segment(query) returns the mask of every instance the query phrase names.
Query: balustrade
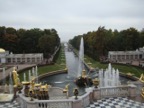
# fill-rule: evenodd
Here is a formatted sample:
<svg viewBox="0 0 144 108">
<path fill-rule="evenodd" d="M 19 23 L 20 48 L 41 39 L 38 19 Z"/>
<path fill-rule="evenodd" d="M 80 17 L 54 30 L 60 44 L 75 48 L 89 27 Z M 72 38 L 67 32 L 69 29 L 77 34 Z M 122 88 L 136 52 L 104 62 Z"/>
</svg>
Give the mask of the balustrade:
<svg viewBox="0 0 144 108">
<path fill-rule="evenodd" d="M 75 98 L 73 97 L 66 99 L 62 98 L 49 100 L 42 100 L 34 99 L 34 101 L 30 101 L 30 98 L 24 97 L 23 95 L 19 95 L 21 99 L 20 98 L 21 108 L 83 108 L 87 107 L 90 103 L 91 99 L 90 100 L 91 96 L 89 95 L 93 94 L 93 100 L 95 100 L 108 97 L 117 97 L 128 96 L 130 97 L 135 96 L 136 92 L 135 94 L 135 87 L 131 85 L 126 85 L 128 86 L 111 87 L 96 88 L 92 88 L 85 91 L 87 92 L 82 96 L 79 96 L 77 100 L 73 99 Z M 56 89 L 52 88 L 49 92 L 54 90 L 54 93 L 51 94 L 52 97 L 58 95 L 57 97 L 61 97 L 62 95 L 63 94 L 54 94 L 55 92 L 60 93 L 61 89 L 59 88 Z"/>
<path fill-rule="evenodd" d="M 38 101 L 36 102 L 37 106 L 37 108 L 72 108 L 72 101 L 70 100 L 47 100 L 49 101 L 45 100 L 47 101 L 41 100 L 43 101 Z"/>
<path fill-rule="evenodd" d="M 128 96 L 129 94 L 129 89 L 128 88 L 130 87 L 126 86 L 122 86 L 120 87 L 115 87 L 105 88 L 101 88 L 100 90 L 101 94 L 101 98 L 108 97 L 122 96 Z"/>
</svg>

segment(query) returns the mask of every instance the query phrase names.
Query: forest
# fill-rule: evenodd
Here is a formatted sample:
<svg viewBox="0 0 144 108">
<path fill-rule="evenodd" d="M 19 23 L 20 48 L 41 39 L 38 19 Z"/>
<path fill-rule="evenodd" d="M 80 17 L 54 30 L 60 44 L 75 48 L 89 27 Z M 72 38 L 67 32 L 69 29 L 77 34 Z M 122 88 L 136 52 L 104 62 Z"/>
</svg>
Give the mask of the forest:
<svg viewBox="0 0 144 108">
<path fill-rule="evenodd" d="M 51 55 L 60 44 L 60 39 L 58 34 L 56 30 L 54 29 L 46 29 L 42 30 L 38 28 L 29 29 L 25 29 L 21 28 L 17 30 L 15 28 L 11 27 L 0 26 L 0 48 L 2 48 L 9 51 L 9 52 L 16 53 L 44 53 L 44 57 L 47 58 Z"/>
<path fill-rule="evenodd" d="M 69 43 L 74 47 L 77 49 L 79 49 L 79 46 L 81 37 L 83 37 L 84 41 L 84 45 L 85 53 L 86 54 L 92 58 L 96 60 L 101 60 L 101 58 L 107 58 L 108 52 L 109 51 L 124 51 L 135 50 L 139 48 L 144 46 L 144 29 L 140 31 L 136 30 L 138 29 L 132 28 L 132 27 L 125 30 L 118 31 L 118 30 L 105 29 L 105 27 L 97 27 L 99 28 L 95 31 L 89 32 L 85 34 L 76 36 L 73 39 L 69 40 Z"/>
</svg>

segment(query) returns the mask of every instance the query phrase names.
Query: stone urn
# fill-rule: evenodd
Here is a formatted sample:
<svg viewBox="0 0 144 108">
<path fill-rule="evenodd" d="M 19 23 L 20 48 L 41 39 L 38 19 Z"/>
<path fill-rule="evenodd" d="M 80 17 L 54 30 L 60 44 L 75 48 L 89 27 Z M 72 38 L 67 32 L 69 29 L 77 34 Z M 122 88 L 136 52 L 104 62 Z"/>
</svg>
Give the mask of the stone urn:
<svg viewBox="0 0 144 108">
<path fill-rule="evenodd" d="M 76 100 L 77 98 L 78 100 L 78 96 L 79 92 L 77 88 L 75 88 L 73 92 Z"/>
<path fill-rule="evenodd" d="M 99 80 L 96 78 L 94 79 L 93 80 L 93 84 L 95 87 L 96 88 L 97 88 L 99 84 Z"/>
</svg>

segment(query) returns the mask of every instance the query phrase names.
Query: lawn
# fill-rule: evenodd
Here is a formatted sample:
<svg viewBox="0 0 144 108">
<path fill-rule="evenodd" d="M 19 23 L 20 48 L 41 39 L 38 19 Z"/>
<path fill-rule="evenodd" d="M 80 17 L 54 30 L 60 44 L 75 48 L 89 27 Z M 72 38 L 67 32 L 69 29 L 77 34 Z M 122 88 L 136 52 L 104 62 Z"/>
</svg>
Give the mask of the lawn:
<svg viewBox="0 0 144 108">
<path fill-rule="evenodd" d="M 59 52 L 58 54 L 57 52 L 56 59 L 54 65 L 48 65 L 40 67 L 38 67 L 38 75 L 39 75 L 49 72 L 59 70 L 65 69 L 66 67 L 66 63 L 65 56 L 64 47 L 62 46 Z M 144 70 L 137 67 L 136 67 L 129 65 L 111 64 L 113 65 L 111 66 L 123 73 L 131 73 L 138 77 L 140 77 L 141 73 L 144 73 Z M 108 66 L 108 64 L 101 63 L 97 61 L 93 60 L 93 59 L 86 55 L 85 56 L 84 61 L 89 64 L 89 66 L 93 68 L 97 68 L 102 69 L 100 68 L 106 69 Z M 23 73 L 20 74 L 20 79 L 23 79 Z M 25 71 L 27 78 L 28 76 L 28 71 L 29 70 Z M 78 53 L 78 52 L 76 49 L 75 51 Z"/>
<path fill-rule="evenodd" d="M 49 65 L 43 66 L 38 67 L 38 75 L 44 74 L 52 71 L 61 70 L 66 68 L 65 55 L 64 51 L 64 47 L 62 46 L 60 50 L 56 55 L 55 61 L 53 65 Z M 27 70 L 25 71 L 20 73 L 19 76 L 21 80 L 25 79 L 23 77 L 25 72 L 27 81 L 28 79 L 28 75 L 29 71 L 28 73 L 29 70 Z"/>
<path fill-rule="evenodd" d="M 138 77 L 140 77 L 141 73 L 144 73 L 144 69 L 143 69 L 129 65 L 124 65 L 116 64 L 112 64 L 112 68 L 113 66 L 114 68 L 119 70 L 120 72 L 125 73 L 131 73 Z M 88 66 L 90 66 L 94 68 L 99 68 L 100 69 L 101 68 L 106 69 L 108 66 L 108 64 L 101 63 L 92 59 L 89 57 L 85 55 L 85 59 L 84 59 L 86 63 L 92 63 Z"/>
</svg>

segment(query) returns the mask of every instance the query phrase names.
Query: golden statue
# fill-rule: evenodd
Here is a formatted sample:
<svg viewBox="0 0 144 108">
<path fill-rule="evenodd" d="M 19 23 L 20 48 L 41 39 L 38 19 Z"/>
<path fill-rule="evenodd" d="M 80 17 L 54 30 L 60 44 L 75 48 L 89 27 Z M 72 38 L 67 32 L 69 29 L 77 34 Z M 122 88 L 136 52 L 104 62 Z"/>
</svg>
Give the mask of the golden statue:
<svg viewBox="0 0 144 108">
<path fill-rule="evenodd" d="M 65 87 L 65 90 L 69 91 L 69 85 L 68 83 Z"/>
<path fill-rule="evenodd" d="M 140 81 L 144 83 L 144 75 L 142 73 L 139 79 Z"/>
<path fill-rule="evenodd" d="M 30 84 L 31 90 L 34 90 L 35 85 L 35 81 L 34 80 L 36 79 L 32 79 Z"/>
<path fill-rule="evenodd" d="M 48 91 L 48 86 L 49 85 L 45 84 L 45 88 L 46 86 L 45 91 Z"/>
<path fill-rule="evenodd" d="M 69 84 L 65 85 L 65 88 L 63 89 L 63 93 L 67 93 L 69 90 Z"/>
<path fill-rule="evenodd" d="M 49 85 L 45 84 L 46 85 L 41 85 L 40 90 L 41 91 L 48 91 Z"/>
<path fill-rule="evenodd" d="M 17 73 L 16 69 L 17 68 L 13 67 L 13 72 L 12 70 L 14 83 L 15 85 L 13 86 L 17 87 L 20 83 L 20 80 L 18 76 L 19 76 Z"/>
<path fill-rule="evenodd" d="M 82 72 L 82 78 L 86 78 L 86 71 L 84 69 Z"/>
</svg>

